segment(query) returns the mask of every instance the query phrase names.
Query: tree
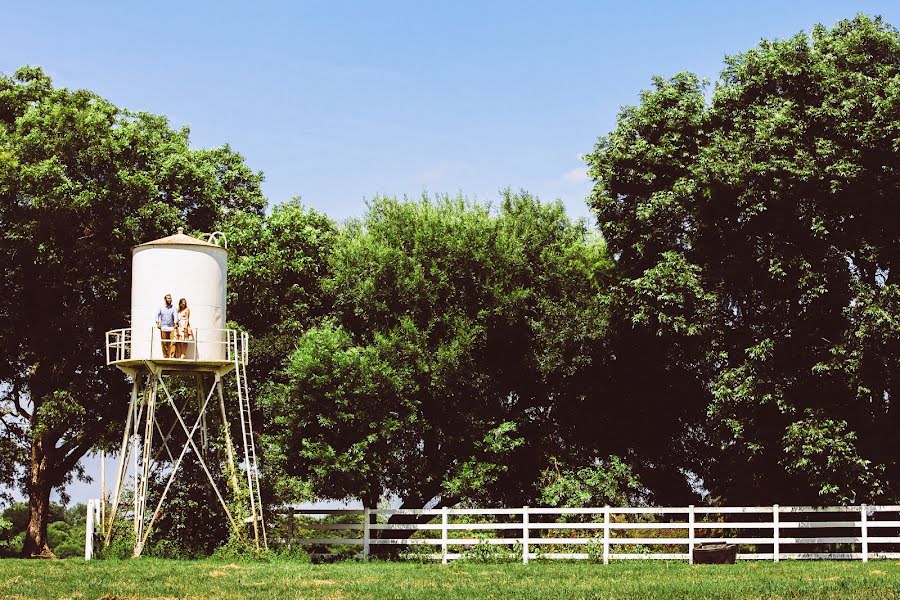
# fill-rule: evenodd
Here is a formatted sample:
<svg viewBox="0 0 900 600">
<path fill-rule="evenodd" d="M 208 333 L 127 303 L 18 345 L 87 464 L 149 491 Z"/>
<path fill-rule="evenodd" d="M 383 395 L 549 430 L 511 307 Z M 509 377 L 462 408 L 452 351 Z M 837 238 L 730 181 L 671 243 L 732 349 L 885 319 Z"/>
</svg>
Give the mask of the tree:
<svg viewBox="0 0 900 600">
<path fill-rule="evenodd" d="M 6 300 L 0 307 L 0 353 L 6 358 L 0 366 L 0 418 L 6 439 L 15 439 L 18 457 L 27 454 L 27 463 L 19 466 L 19 481 L 29 495 L 30 519 L 23 551 L 26 556 L 52 556 L 46 541 L 50 491 L 64 485 L 78 470 L 78 462 L 90 449 L 113 437 L 127 405 L 124 377 L 104 364 L 103 333 L 128 322 L 130 247 L 170 233 L 180 224 L 190 231 L 212 231 L 229 215 L 241 212 L 261 215 L 265 203 L 259 188 L 262 174 L 252 172 L 232 149 L 190 150 L 187 129 L 173 131 L 164 117 L 125 111 L 88 91 L 56 88 L 42 70 L 26 67 L 0 79 L 0 222 L 3 244 L 0 260 L 4 274 L 0 290 Z"/>
<path fill-rule="evenodd" d="M 309 479 L 320 497 L 357 498 L 374 507 L 383 495 L 398 496 L 405 506 L 450 505 L 462 499 L 517 503 L 536 494 L 536 480 L 551 451 L 562 452 L 572 444 L 563 434 L 573 411 L 561 408 L 582 403 L 591 380 L 587 372 L 604 331 L 604 311 L 599 295 L 607 265 L 602 242 L 581 223 L 570 223 L 560 203 L 542 204 L 530 195 L 505 193 L 497 213 L 463 198 L 423 198 L 418 201 L 374 198 L 364 218 L 345 227 L 335 241 L 326 288 L 334 295 L 334 315 L 301 335 L 281 380 L 260 398 L 267 416 L 266 455 L 284 474 Z"/>
<path fill-rule="evenodd" d="M 228 297 L 229 317 L 252 334 L 251 381 L 267 382 L 281 370 L 301 334 L 320 320 L 331 310 L 330 294 L 322 288 L 331 271 L 328 260 L 337 232 L 337 225 L 324 214 L 303 206 L 299 197 L 273 207 L 269 216 L 243 212 L 228 218 L 223 227 L 229 243 L 229 288 Z"/>
<path fill-rule="evenodd" d="M 879 18 L 858 17 L 787 39 L 761 42 L 758 47 L 729 58 L 708 102 L 706 85 L 687 72 L 666 80 L 657 77 L 638 105 L 622 110 L 615 130 L 600 139 L 588 162 L 595 187 L 589 199 L 616 263 L 618 313 L 674 351 L 667 368 L 678 377 L 694 377 L 710 420 L 691 426 L 691 442 L 702 450 L 692 467 L 712 494 L 730 502 L 859 502 L 897 493 L 886 486 L 900 475 L 897 453 L 889 443 L 900 422 L 898 403 L 898 290 L 891 276 L 900 256 L 900 224 L 894 217 L 900 184 L 900 35 Z"/>
</svg>

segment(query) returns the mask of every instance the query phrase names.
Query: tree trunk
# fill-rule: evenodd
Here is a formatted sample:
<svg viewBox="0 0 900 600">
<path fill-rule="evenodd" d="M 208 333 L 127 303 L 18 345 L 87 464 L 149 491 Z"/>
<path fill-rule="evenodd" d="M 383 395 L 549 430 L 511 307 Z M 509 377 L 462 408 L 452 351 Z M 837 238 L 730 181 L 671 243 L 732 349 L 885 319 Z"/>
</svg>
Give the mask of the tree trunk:
<svg viewBox="0 0 900 600">
<path fill-rule="evenodd" d="M 29 498 L 29 521 L 23 544 L 22 556 L 28 558 L 57 558 L 48 545 L 48 524 L 50 508 L 50 497 L 52 486 L 49 481 L 48 464 L 48 458 L 43 451 L 43 441 L 39 439 L 32 439 L 31 461 L 28 486 Z"/>
<path fill-rule="evenodd" d="M 387 520 L 388 524 L 425 524 L 434 519 L 434 515 L 392 515 Z M 371 555 L 380 558 L 387 558 L 397 556 L 404 547 L 399 545 L 373 545 L 370 551 Z M 419 496 L 404 499 L 400 508 L 422 508 L 439 494 L 440 488 L 435 488 L 434 493 L 426 500 Z M 417 531 L 412 529 L 390 530 L 390 537 L 394 539 L 409 539 Z M 457 499 L 444 496 L 431 508 L 439 509 L 445 506 L 450 507 L 456 503 Z"/>
</svg>

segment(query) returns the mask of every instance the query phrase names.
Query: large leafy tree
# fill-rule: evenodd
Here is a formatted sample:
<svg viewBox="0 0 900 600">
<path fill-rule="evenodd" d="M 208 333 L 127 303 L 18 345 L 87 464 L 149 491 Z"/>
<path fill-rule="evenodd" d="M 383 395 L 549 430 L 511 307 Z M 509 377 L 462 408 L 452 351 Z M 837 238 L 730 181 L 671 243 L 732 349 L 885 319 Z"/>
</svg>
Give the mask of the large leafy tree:
<svg viewBox="0 0 900 600">
<path fill-rule="evenodd" d="M 104 365 L 103 332 L 128 323 L 130 247 L 172 232 L 177 225 L 208 232 L 240 212 L 261 214 L 265 204 L 259 188 L 261 175 L 248 169 L 241 156 L 226 147 L 207 150 L 191 150 L 187 130 L 173 131 L 164 117 L 125 111 L 88 91 L 56 88 L 40 69 L 24 68 L 0 79 L 0 226 L 2 230 L 0 328 L 0 416 L 3 430 L 0 444 L 14 443 L 18 481 L 29 496 L 30 516 L 23 552 L 30 556 L 48 555 L 47 522 L 51 489 L 65 485 L 86 452 L 112 435 L 126 408 L 123 376 Z"/>
<path fill-rule="evenodd" d="M 496 213 L 462 198 L 425 198 L 415 201 L 374 198 L 364 218 L 343 228 L 335 242 L 326 289 L 333 295 L 333 315 L 300 337 L 279 383 L 271 387 L 261 398 L 267 415 L 267 458 L 285 474 L 310 480 L 319 497 L 360 498 L 371 507 L 384 495 L 400 497 L 405 506 L 449 505 L 462 499 L 517 503 L 534 496 L 535 483 L 550 454 L 574 455 L 580 450 L 567 433 L 579 425 L 572 412 L 586 404 L 593 380 L 588 372 L 605 330 L 604 306 L 600 293 L 608 264 L 601 241 L 582 224 L 569 221 L 560 204 L 542 204 L 529 195 L 505 193 Z"/>
<path fill-rule="evenodd" d="M 617 313 L 673 351 L 667 364 L 676 378 L 688 374 L 704 385 L 696 390 L 707 408 L 708 423 L 696 422 L 688 437 L 705 449 L 692 466 L 710 492 L 730 502 L 813 502 L 864 501 L 895 490 L 885 486 L 900 475 L 896 446 L 890 442 L 900 425 L 897 375 L 900 371 L 900 317 L 895 270 L 900 259 L 900 222 L 896 218 L 900 188 L 900 35 L 879 19 L 860 16 L 783 40 L 768 41 L 729 59 L 708 100 L 706 85 L 689 73 L 656 80 L 637 105 L 622 110 L 615 131 L 600 139 L 589 160 L 595 184 L 590 201 L 617 267 Z"/>
</svg>

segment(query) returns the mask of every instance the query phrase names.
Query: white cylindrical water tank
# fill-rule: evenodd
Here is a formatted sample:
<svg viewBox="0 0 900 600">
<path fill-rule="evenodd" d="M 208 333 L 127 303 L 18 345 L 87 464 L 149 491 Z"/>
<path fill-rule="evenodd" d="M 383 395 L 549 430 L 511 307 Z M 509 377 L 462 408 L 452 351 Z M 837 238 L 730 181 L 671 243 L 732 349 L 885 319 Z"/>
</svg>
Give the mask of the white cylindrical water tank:
<svg viewBox="0 0 900 600">
<path fill-rule="evenodd" d="M 158 310 L 164 306 L 164 298 L 167 294 L 172 296 L 174 306 L 177 312 L 180 298 L 184 298 L 190 310 L 190 323 L 193 334 L 193 342 L 186 345 L 186 359 L 204 361 L 223 361 L 227 359 L 226 312 L 227 253 L 223 247 L 188 236 L 179 228 L 177 234 L 133 247 L 131 315 L 132 338 L 131 359 L 164 359 L 161 336 L 156 324 Z"/>
</svg>

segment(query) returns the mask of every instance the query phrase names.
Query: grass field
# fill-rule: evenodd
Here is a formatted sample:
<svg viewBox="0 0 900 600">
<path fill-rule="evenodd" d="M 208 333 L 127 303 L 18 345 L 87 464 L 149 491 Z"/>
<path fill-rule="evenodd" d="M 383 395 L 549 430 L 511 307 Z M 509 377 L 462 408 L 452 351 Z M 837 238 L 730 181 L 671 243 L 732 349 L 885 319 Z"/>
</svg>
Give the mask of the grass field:
<svg viewBox="0 0 900 600">
<path fill-rule="evenodd" d="M 288 562 L 246 563 L 144 559 L 129 561 L 85 561 L 73 559 L 54 561 L 0 560 L 0 598 L 83 598 L 87 599 L 150 598 L 195 598 L 225 600 L 244 598 L 277 599 L 304 598 L 341 599 L 364 598 L 606 598 L 647 600 L 661 598 L 900 598 L 900 564 L 894 561 L 862 562 L 783 562 L 778 564 L 754 562 L 731 565 L 690 565 L 683 563 L 637 562 L 602 565 L 586 563 L 478 564 L 342 563 L 326 565 L 313 565 Z"/>
</svg>

